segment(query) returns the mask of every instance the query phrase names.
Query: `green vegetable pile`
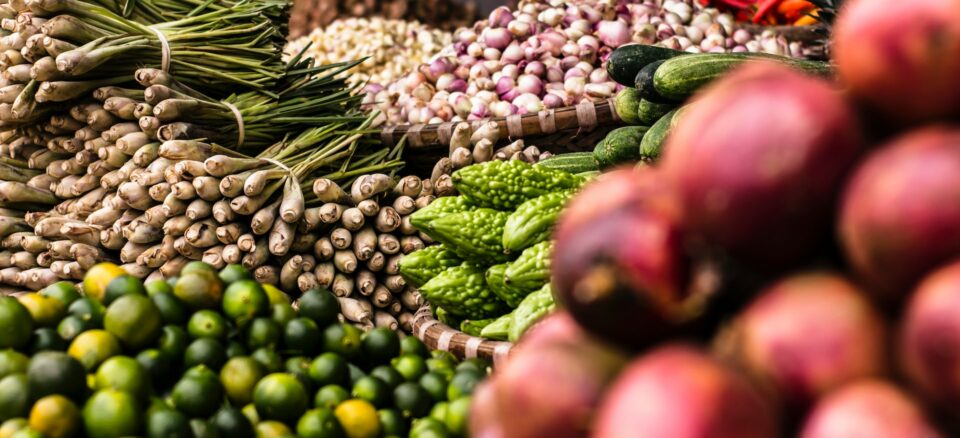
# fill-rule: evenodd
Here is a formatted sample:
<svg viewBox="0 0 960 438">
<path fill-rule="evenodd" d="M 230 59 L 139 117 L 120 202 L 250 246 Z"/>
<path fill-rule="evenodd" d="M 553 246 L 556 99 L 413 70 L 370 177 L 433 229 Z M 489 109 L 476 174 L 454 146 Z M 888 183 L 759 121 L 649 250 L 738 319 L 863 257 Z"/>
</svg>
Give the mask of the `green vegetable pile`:
<svg viewBox="0 0 960 438">
<path fill-rule="evenodd" d="M 400 260 L 400 272 L 409 283 L 417 287 L 434 308 L 441 321 L 458 327 L 466 333 L 494 339 L 516 340 L 526 329 L 554 308 L 550 285 L 551 232 L 566 203 L 587 178 L 555 169 L 512 160 L 489 162 L 466 167 L 453 174 L 453 183 L 461 196 L 440 198 L 411 216 L 411 224 L 440 244 L 413 253 Z"/>
<path fill-rule="evenodd" d="M 84 296 L 69 282 L 58 282 L 36 293 L 0 298 L 0 437 L 66 437 L 278 437 L 285 436 L 371 438 L 384 436 L 439 437 L 464 435 L 472 390 L 488 374 L 487 363 L 475 359 L 457 363 L 449 353 L 431 352 L 415 337 L 402 338 L 390 329 L 380 328 L 364 333 L 353 325 L 337 322 L 341 306 L 329 290 L 311 289 L 292 306 L 287 295 L 274 287 L 257 283 L 245 268 L 231 264 L 218 272 L 208 264 L 192 261 L 174 278 L 143 283 L 109 262 L 92 267 L 83 281 Z"/>
</svg>

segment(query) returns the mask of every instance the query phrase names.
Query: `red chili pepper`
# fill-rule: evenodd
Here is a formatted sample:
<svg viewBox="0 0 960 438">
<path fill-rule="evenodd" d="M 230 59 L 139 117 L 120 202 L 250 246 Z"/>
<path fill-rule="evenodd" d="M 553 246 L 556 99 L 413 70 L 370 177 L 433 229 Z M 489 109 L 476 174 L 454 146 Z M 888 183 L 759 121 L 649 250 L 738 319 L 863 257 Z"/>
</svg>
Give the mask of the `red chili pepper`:
<svg viewBox="0 0 960 438">
<path fill-rule="evenodd" d="M 760 23 L 767 14 L 778 4 L 784 0 L 764 0 L 762 4 L 758 7 L 757 11 L 754 16 L 752 21 L 755 23 Z"/>
</svg>

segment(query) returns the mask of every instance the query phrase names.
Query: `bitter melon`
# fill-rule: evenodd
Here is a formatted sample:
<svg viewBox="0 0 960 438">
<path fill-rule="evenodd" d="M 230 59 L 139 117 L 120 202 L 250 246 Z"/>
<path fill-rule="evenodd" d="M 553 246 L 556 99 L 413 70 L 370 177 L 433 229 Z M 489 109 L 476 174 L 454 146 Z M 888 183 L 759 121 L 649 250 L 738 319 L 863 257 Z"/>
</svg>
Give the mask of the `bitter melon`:
<svg viewBox="0 0 960 438">
<path fill-rule="evenodd" d="M 512 320 L 508 332 L 508 340 L 515 343 L 525 332 L 539 320 L 555 309 L 556 305 L 553 296 L 550 284 L 546 284 L 539 290 L 529 294 L 511 314 Z"/>
<path fill-rule="evenodd" d="M 508 313 L 495 320 L 481 330 L 481 336 L 488 339 L 499 340 L 507 340 L 509 334 L 510 326 L 512 323 L 513 318 L 512 313 Z"/>
<path fill-rule="evenodd" d="M 548 283 L 550 278 L 550 267 L 552 242 L 546 241 L 537 244 L 523 251 L 518 259 L 508 265 L 504 275 L 505 284 L 514 288 L 530 292 L 542 288 L 544 284 Z"/>
<path fill-rule="evenodd" d="M 514 309 L 519 304 L 529 291 L 521 290 L 517 288 L 510 286 L 505 283 L 505 273 L 509 263 L 505 263 L 490 267 L 485 274 L 487 284 L 494 294 L 502 300 L 509 306 Z"/>
<path fill-rule="evenodd" d="M 461 318 L 484 319 L 500 315 L 509 310 L 505 303 L 495 296 L 486 285 L 483 269 L 470 263 L 465 263 L 461 266 L 450 268 L 433 278 L 420 288 L 421 293 L 432 305 L 440 307 L 450 314 Z"/>
<path fill-rule="evenodd" d="M 551 234 L 559 216 L 568 200 L 574 195 L 575 191 L 564 191 L 549 194 L 530 200 L 520 205 L 508 218 L 504 228 L 503 239 L 503 247 L 509 252 L 519 252 L 537 243 L 547 240 Z"/>
<path fill-rule="evenodd" d="M 432 278 L 449 268 L 461 265 L 464 262 L 452 252 L 442 245 L 433 245 L 406 255 L 399 260 L 399 272 L 407 282 L 415 287 L 419 287 L 427 282 Z"/>
<path fill-rule="evenodd" d="M 452 179 L 457 190 L 464 196 L 481 207 L 491 208 L 504 211 L 511 211 L 526 201 L 553 192 L 577 188 L 585 182 L 583 178 L 566 172 L 528 164 L 519 160 L 509 160 L 507 161 L 493 161 L 469 166 L 454 172 Z"/>
<path fill-rule="evenodd" d="M 490 319 L 474 320 L 469 319 L 461 321 L 460 326 L 460 331 L 468 335 L 475 336 L 481 336 L 481 333 L 484 328 L 494 322 L 498 318 L 488 318 Z"/>
<path fill-rule="evenodd" d="M 468 211 L 476 207 L 465 198 L 458 196 L 447 196 L 438 198 L 434 200 L 424 208 L 417 211 L 410 216 L 410 220 L 412 225 L 419 230 L 426 232 L 431 222 L 445 215 Z"/>
<path fill-rule="evenodd" d="M 503 262 L 509 259 L 503 248 L 502 239 L 504 229 L 509 213 L 486 208 L 479 209 L 445 215 L 431 222 L 425 233 L 435 240 L 443 244 L 460 258 L 469 261 L 487 265 Z"/>
</svg>

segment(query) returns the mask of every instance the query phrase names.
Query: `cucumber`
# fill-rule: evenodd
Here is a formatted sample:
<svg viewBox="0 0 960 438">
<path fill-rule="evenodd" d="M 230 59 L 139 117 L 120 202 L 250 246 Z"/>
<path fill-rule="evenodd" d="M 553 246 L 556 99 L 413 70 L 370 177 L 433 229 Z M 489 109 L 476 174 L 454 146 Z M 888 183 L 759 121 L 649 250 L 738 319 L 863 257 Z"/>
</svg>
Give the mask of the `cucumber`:
<svg viewBox="0 0 960 438">
<path fill-rule="evenodd" d="M 677 104 L 673 103 L 656 103 L 644 99 L 639 102 L 638 113 L 639 118 L 643 124 L 652 126 L 655 123 L 663 116 L 677 107 Z"/>
<path fill-rule="evenodd" d="M 828 62 L 811 61 L 767 54 L 751 53 L 707 53 L 675 58 L 664 61 L 655 71 L 652 81 L 654 88 L 659 95 L 671 100 L 684 100 L 698 90 L 724 74 L 748 61 L 757 59 L 779 62 L 812 74 L 828 76 L 834 71 Z M 645 94 L 642 89 L 641 95 Z"/>
<path fill-rule="evenodd" d="M 639 126 L 630 126 L 613 130 L 594 148 L 594 156 L 601 168 L 605 168 L 620 164 L 637 161 L 641 158 L 639 146 L 644 135 L 647 131 L 649 127 Z"/>
<path fill-rule="evenodd" d="M 544 167 L 564 171 L 570 173 L 577 174 L 585 172 L 590 172 L 599 170 L 600 168 L 592 152 L 576 152 L 552 156 L 537 163 L 536 166 Z"/>
<path fill-rule="evenodd" d="M 665 115 L 652 126 L 650 128 L 644 136 L 640 144 L 639 152 L 641 160 L 645 162 L 655 161 L 661 155 L 663 144 L 672 127 L 676 125 L 683 107 L 672 110 Z"/>
<path fill-rule="evenodd" d="M 638 111 L 641 100 L 638 89 L 628 87 L 620 91 L 616 96 L 614 100 L 614 109 L 616 113 L 623 122 L 628 125 L 639 125 L 640 121 Z"/>
<path fill-rule="evenodd" d="M 639 44 L 629 44 L 620 47 L 612 52 L 608 60 L 607 69 L 608 73 L 612 79 L 621 84 L 627 86 L 633 86 L 633 81 L 640 70 L 651 62 L 670 58 L 684 54 L 684 52 L 662 47 Z"/>
<path fill-rule="evenodd" d="M 635 78 L 635 86 L 639 93 L 642 99 L 650 102 L 667 104 L 676 102 L 663 96 L 659 93 L 654 85 L 654 79 L 655 73 L 666 60 L 660 60 L 652 62 L 639 71 Z"/>
</svg>

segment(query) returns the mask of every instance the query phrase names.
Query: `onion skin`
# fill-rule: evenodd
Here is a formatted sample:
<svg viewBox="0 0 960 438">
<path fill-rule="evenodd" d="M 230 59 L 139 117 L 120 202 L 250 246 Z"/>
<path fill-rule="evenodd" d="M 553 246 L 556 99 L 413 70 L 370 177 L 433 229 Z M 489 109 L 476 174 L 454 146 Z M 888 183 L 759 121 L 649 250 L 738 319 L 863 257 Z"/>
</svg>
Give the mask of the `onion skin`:
<svg viewBox="0 0 960 438">
<path fill-rule="evenodd" d="M 676 189 L 683 217 L 690 232 L 729 251 L 732 255 L 761 269 L 776 270 L 808 259 L 828 241 L 835 198 L 843 178 L 861 151 L 863 142 L 854 113 L 835 91 L 825 82 L 802 74 L 782 65 L 758 62 L 749 64 L 708 87 L 682 115 L 682 121 L 668 137 L 662 167 L 668 181 Z"/>
<path fill-rule="evenodd" d="M 777 437 L 777 414 L 770 403 L 743 378 L 704 353 L 687 346 L 670 345 L 660 348 L 637 359 L 622 373 L 604 399 L 598 415 L 594 438 L 668 437 L 675 438 L 760 438 Z"/>
<path fill-rule="evenodd" d="M 960 263 L 953 263 L 936 271 L 923 280 L 911 298 L 904 316 L 900 342 L 900 352 L 906 374 L 913 385 L 925 396 L 935 402 L 944 410 L 954 416 L 960 414 L 960 382 L 957 378 L 960 373 Z"/>
<path fill-rule="evenodd" d="M 793 276 L 780 281 L 767 288 L 744 311 L 718 340 L 716 350 L 721 357 L 738 365 L 788 407 L 805 409 L 819 397 L 844 384 L 857 379 L 882 375 L 886 370 L 886 330 L 883 319 L 859 289 L 841 276 L 825 273 L 812 273 Z"/>
<path fill-rule="evenodd" d="M 833 55 L 837 65 L 839 76 L 855 97 L 881 112 L 889 120 L 903 124 L 944 118 L 960 114 L 960 87 L 957 83 L 960 73 L 960 3 L 954 0 L 913 0 L 906 2 L 874 0 L 847 1 L 835 25 Z"/>
<path fill-rule="evenodd" d="M 878 380 L 865 380 L 842 387 L 819 402 L 806 421 L 799 438 L 937 438 L 943 436 L 929 422 L 919 404 L 899 388 L 887 382 Z"/>
<path fill-rule="evenodd" d="M 844 192 L 839 225 L 839 232 L 846 257 L 861 280 L 884 302 L 898 303 L 924 274 L 960 255 L 960 204 L 954 201 L 960 197 L 960 130 L 941 127 L 930 127 L 895 139 L 869 156 L 854 173 Z"/>
</svg>

